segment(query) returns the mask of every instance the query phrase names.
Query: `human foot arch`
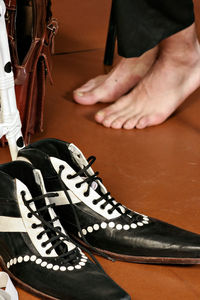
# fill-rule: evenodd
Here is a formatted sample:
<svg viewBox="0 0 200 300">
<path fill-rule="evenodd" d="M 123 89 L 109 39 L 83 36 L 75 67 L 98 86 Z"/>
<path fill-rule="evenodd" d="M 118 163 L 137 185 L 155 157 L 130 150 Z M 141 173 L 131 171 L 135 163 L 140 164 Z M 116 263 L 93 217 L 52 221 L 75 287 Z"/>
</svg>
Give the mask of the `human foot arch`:
<svg viewBox="0 0 200 300">
<path fill-rule="evenodd" d="M 125 94 L 136 85 L 147 72 L 156 59 L 158 50 L 158 46 L 144 53 L 144 54 L 139 57 L 127 58 L 122 58 L 118 64 L 113 69 L 110 73 L 106 75 L 102 75 L 90 80 L 85 84 L 81 87 L 74 91 L 74 100 L 78 103 L 84 105 L 90 105 L 94 104 L 98 102 L 112 102 L 116 101 L 120 97 Z"/>
</svg>

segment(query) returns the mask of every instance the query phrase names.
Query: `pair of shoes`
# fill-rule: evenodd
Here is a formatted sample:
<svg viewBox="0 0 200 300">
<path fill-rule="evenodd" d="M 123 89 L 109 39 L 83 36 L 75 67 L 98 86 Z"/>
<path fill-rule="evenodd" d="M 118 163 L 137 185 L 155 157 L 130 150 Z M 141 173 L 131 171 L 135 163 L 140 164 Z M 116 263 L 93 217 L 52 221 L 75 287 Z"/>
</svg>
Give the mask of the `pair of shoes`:
<svg viewBox="0 0 200 300">
<path fill-rule="evenodd" d="M 54 211 L 54 205 L 48 200 L 58 196 L 58 193 L 50 193 L 46 192 L 41 172 L 28 163 L 21 161 L 14 161 L 6 164 L 0 165 L 0 262 L 2 269 L 6 271 L 17 283 L 30 292 L 34 293 L 43 299 L 84 300 L 131 300 L 130 296 L 122 289 L 102 270 L 98 264 L 91 261 L 88 258 L 76 244 L 69 237 L 66 233 Z"/>
<path fill-rule="evenodd" d="M 30 291 L 46 299 L 81 300 L 131 300 L 130 296 L 114 282 L 100 267 L 97 263 L 90 261 L 80 248 L 80 243 L 97 253 L 105 257 L 134 262 L 146 263 L 181 264 L 193 264 L 200 263 L 200 235 L 179 228 L 158 220 L 133 211 L 115 200 L 105 188 L 97 172 L 93 172 L 91 166 L 95 159 L 91 157 L 87 160 L 75 145 L 55 139 L 45 139 L 32 144 L 21 150 L 17 161 L 0 165 L 0 261 L 2 266 L 17 282 Z"/>
<path fill-rule="evenodd" d="M 61 222 L 62 226 L 72 238 L 98 254 L 124 261 L 144 263 L 175 264 L 200 264 L 200 235 L 185 230 L 161 221 L 133 211 L 115 200 L 106 189 L 97 173 L 92 170 L 91 165 L 95 161 L 95 157 L 91 157 L 87 160 L 81 152 L 75 145 L 55 139 L 44 139 L 28 146 L 19 152 L 19 159 L 23 159 L 32 164 L 41 171 L 44 179 L 45 187 L 48 193 L 56 193 L 57 196 L 49 198 L 50 202 L 55 205 L 54 209 Z"/>
<path fill-rule="evenodd" d="M 18 294 L 8 274 L 4 272 L 0 272 L 0 300 L 18 300 Z"/>
</svg>

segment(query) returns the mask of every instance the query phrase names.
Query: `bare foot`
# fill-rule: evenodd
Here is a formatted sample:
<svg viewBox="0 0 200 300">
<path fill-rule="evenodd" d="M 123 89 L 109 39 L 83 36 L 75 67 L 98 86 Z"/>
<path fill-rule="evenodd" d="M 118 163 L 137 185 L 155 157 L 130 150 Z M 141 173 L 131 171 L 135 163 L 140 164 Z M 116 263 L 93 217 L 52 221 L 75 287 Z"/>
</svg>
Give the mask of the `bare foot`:
<svg viewBox="0 0 200 300">
<path fill-rule="evenodd" d="M 79 103 L 85 105 L 90 105 L 99 102 L 111 102 L 116 101 L 120 97 L 126 93 L 138 83 L 141 78 L 145 75 L 153 63 L 156 58 L 157 52 L 158 47 L 156 47 L 144 53 L 142 56 L 135 58 L 122 58 L 118 65 L 108 74 L 99 76 L 89 81 L 81 87 L 74 91 L 74 100 Z"/>
<path fill-rule="evenodd" d="M 146 75 L 132 91 L 128 94 L 122 97 L 113 104 L 98 112 L 95 117 L 96 121 L 107 127 L 118 129 L 120 128 L 131 129 L 135 127 L 141 129 L 150 126 L 159 124 L 165 121 L 176 109 L 200 84 L 200 47 L 196 35 L 195 26 L 193 25 L 165 40 L 160 45 L 160 55 L 155 63 Z"/>
</svg>

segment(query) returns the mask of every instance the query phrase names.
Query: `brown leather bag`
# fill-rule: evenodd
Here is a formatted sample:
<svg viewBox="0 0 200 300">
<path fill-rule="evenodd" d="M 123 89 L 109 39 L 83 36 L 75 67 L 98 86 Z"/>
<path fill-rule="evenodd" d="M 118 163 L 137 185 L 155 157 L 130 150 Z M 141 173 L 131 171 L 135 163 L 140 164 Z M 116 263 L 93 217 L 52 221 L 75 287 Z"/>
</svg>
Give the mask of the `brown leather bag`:
<svg viewBox="0 0 200 300">
<path fill-rule="evenodd" d="M 15 79 L 15 86 L 18 110 L 19 110 L 22 124 L 22 130 L 25 142 L 27 144 L 30 140 L 30 136 L 39 131 L 43 131 L 43 118 L 46 74 L 48 74 L 51 81 L 51 56 L 53 52 L 54 38 L 58 28 L 56 20 L 52 18 L 51 7 L 51 0 L 5 0 L 7 10 L 6 15 L 6 21 L 11 57 Z"/>
</svg>

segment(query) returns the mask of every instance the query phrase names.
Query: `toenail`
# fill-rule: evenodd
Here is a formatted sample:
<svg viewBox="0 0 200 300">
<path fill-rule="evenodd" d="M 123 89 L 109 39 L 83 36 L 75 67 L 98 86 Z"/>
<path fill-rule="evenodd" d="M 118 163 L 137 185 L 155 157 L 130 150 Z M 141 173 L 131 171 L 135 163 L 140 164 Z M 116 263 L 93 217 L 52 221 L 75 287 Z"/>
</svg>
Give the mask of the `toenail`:
<svg viewBox="0 0 200 300">
<path fill-rule="evenodd" d="M 82 96 L 85 94 L 82 92 L 76 92 L 77 95 L 81 97 Z"/>
<path fill-rule="evenodd" d="M 104 116 L 104 112 L 100 111 L 98 112 L 97 112 L 96 116 L 99 117 L 103 117 Z"/>
<path fill-rule="evenodd" d="M 110 127 L 110 121 L 108 120 L 106 120 L 103 122 L 104 126 Z"/>
<path fill-rule="evenodd" d="M 105 113 L 102 111 L 97 112 L 98 115 L 103 115 Z"/>
</svg>

